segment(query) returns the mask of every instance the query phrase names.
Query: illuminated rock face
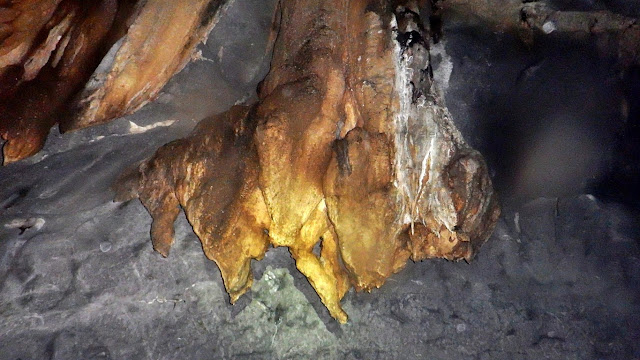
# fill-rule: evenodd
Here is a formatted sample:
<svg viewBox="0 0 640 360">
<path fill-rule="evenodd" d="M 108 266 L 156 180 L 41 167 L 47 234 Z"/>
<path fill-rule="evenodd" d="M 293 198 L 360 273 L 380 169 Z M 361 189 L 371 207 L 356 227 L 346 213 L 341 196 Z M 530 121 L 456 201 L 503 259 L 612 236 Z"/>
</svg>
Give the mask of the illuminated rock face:
<svg viewBox="0 0 640 360">
<path fill-rule="evenodd" d="M 251 286 L 250 260 L 261 258 L 269 245 L 288 247 L 298 269 L 306 276 L 334 318 L 343 323 L 348 319 L 339 302 L 351 286 L 360 291 L 380 287 L 391 274 L 400 270 L 410 258 L 416 260 L 437 257 L 470 260 L 490 235 L 500 212 L 482 156 L 465 144 L 432 81 L 427 35 L 418 18 L 418 10 L 410 4 L 393 8 L 375 1 L 282 1 L 279 33 L 275 44 L 270 73 L 259 88 L 260 101 L 251 108 L 235 107 L 223 115 L 204 120 L 190 137 L 164 145 L 153 157 L 120 178 L 116 187 L 118 201 L 139 197 L 153 217 L 151 236 L 155 249 L 166 257 L 173 240 L 173 224 L 181 205 L 201 242 L 206 256 L 217 263 L 233 302 Z M 318 256 L 312 250 L 319 242 L 322 250 Z"/>
<path fill-rule="evenodd" d="M 154 0 L 138 1 L 126 33 L 110 50 L 110 55 L 105 58 L 78 96 L 74 99 L 70 118 L 61 124 L 61 131 L 73 130 L 104 123 L 116 118 L 132 113 L 156 98 L 157 94 L 173 75 L 182 69 L 189 61 L 198 43 L 205 39 L 217 21 L 226 1 L 222 0 L 180 0 L 176 1 Z"/>
<path fill-rule="evenodd" d="M 0 75 L 0 135 L 6 142 L 3 147 L 3 163 L 7 164 L 33 155 L 42 148 L 51 127 L 60 121 L 60 115 L 66 108 L 66 102 L 85 83 L 101 57 L 100 46 L 107 35 L 117 13 L 117 0 L 108 0 L 85 3 L 77 1 L 43 0 L 14 1 L 6 8 L 0 8 Z"/>
<path fill-rule="evenodd" d="M 154 99 L 171 77 L 188 63 L 198 43 L 205 38 L 217 20 L 225 0 L 188 0 L 175 1 L 153 0 L 98 0 L 89 2 L 80 0 L 25 0 L 6 3 L 0 0 L 0 135 L 6 142 L 3 147 L 3 163 L 7 164 L 32 156 L 41 149 L 52 126 L 59 124 L 62 132 L 104 123 L 135 111 Z"/>
</svg>

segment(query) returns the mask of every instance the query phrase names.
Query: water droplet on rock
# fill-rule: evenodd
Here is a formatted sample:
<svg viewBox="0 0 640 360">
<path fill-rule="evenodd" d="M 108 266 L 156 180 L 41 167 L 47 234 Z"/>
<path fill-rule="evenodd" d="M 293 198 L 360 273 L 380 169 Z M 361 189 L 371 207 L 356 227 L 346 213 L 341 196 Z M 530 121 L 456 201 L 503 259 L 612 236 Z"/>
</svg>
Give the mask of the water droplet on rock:
<svg viewBox="0 0 640 360">
<path fill-rule="evenodd" d="M 112 246 L 111 242 L 107 241 L 105 241 L 100 243 L 100 250 L 103 252 L 107 252 L 111 250 Z"/>
<path fill-rule="evenodd" d="M 554 22 L 550 21 L 548 21 L 543 24 L 542 29 L 545 34 L 549 34 L 556 30 L 556 26 Z"/>
</svg>

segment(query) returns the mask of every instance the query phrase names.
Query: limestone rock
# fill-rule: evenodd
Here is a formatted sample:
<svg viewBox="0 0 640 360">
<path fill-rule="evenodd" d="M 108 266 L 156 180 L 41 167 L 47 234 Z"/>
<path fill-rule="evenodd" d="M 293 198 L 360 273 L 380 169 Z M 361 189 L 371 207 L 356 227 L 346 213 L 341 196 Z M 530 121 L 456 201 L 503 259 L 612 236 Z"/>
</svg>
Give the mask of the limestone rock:
<svg viewBox="0 0 640 360">
<path fill-rule="evenodd" d="M 117 10 L 117 0 L 98 1 L 85 4 L 75 1 L 56 1 L 42 0 L 38 1 L 15 2 L 11 7 L 0 9 L 4 13 L 15 13 L 17 16 L 4 19 L 9 35 L 0 45 L 0 135 L 6 142 L 3 147 L 4 165 L 33 155 L 42 148 L 51 127 L 59 121 L 60 114 L 65 111 L 67 101 L 87 80 L 100 58 L 100 45 L 110 29 Z M 41 42 L 37 42 L 39 33 L 47 34 Z"/>
<path fill-rule="evenodd" d="M 197 45 L 206 37 L 219 18 L 220 11 L 224 6 L 225 0 L 168 1 L 158 0 L 140 1 L 126 34 L 110 50 L 111 56 L 107 56 L 93 74 L 80 94 L 74 99 L 72 109 L 73 115 L 61 124 L 61 131 L 73 130 L 104 123 L 118 117 L 134 112 L 155 98 L 159 92 L 172 76 L 183 68 L 191 58 Z"/>
<path fill-rule="evenodd" d="M 86 2 L 75 0 L 27 0 L 7 3 L 0 2 L 0 135 L 6 142 L 3 147 L 4 165 L 34 155 L 42 148 L 51 127 L 59 123 L 62 132 L 104 123 L 135 111 L 154 99 L 171 77 L 186 65 L 194 53 L 197 44 L 204 40 L 217 21 L 226 1 L 219 0 L 177 1 L 143 0 L 105 0 Z"/>
<path fill-rule="evenodd" d="M 151 158 L 123 177 L 117 185 L 118 201 L 139 197 L 153 217 L 152 234 L 155 249 L 166 256 L 173 240 L 172 226 L 181 205 L 202 243 L 206 256 L 219 264 L 226 287 L 233 302 L 251 285 L 250 259 L 260 259 L 269 244 L 288 247 L 296 265 L 308 279 L 333 317 L 343 323 L 348 319 L 339 302 L 351 285 L 360 291 L 380 287 L 391 274 L 400 270 L 410 257 L 414 260 L 436 257 L 470 260 L 491 233 L 500 213 L 483 158 L 466 144 L 455 127 L 432 78 L 427 31 L 422 27 L 417 6 L 410 3 L 397 7 L 372 1 L 342 2 L 338 1 L 281 1 L 280 28 L 274 49 L 270 72 L 259 90 L 260 101 L 252 108 L 235 107 L 220 117 L 204 120 L 190 137 L 165 145 Z M 322 249 L 319 255 L 312 252 L 318 242 Z"/>
</svg>

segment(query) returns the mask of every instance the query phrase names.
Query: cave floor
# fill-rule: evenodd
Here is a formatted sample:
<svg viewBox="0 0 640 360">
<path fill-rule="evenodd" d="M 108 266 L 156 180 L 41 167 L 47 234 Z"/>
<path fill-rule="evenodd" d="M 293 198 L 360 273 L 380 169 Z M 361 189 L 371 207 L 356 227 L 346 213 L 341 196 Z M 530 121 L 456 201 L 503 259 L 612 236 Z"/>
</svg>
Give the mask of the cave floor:
<svg viewBox="0 0 640 360">
<path fill-rule="evenodd" d="M 0 216 L 0 284 L 0 359 L 140 358 L 159 359 L 192 358 L 328 358 L 364 359 L 419 358 L 448 359 L 462 356 L 480 359 L 615 359 L 639 357 L 640 311 L 638 292 L 640 285 L 640 252 L 638 248 L 636 218 L 618 204 L 606 204 L 590 195 L 555 198 L 539 198 L 504 212 L 494 233 L 477 258 L 469 264 L 437 260 L 411 264 L 372 293 L 348 293 L 342 303 L 350 318 L 344 326 L 332 319 L 304 277 L 297 272 L 287 252 L 272 248 L 264 259 L 253 266 L 257 280 L 252 291 L 230 306 L 217 267 L 203 256 L 200 245 L 183 215 L 176 225 L 176 244 L 166 260 L 153 251 L 149 239 L 150 217 L 139 202 L 112 203 L 108 182 L 131 156 L 131 143 L 151 142 L 164 128 L 141 135 L 113 139 L 108 152 L 97 142 L 43 160 L 34 165 L 19 165 L 20 171 L 2 173 L 5 186 L 4 207 Z"/>
</svg>

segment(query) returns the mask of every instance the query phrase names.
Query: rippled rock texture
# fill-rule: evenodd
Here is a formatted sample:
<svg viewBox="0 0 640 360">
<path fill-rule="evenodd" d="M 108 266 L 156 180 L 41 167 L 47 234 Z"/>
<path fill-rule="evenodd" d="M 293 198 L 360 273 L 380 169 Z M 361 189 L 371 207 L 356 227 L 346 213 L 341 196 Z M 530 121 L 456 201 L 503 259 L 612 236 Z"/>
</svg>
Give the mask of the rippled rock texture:
<svg viewBox="0 0 640 360">
<path fill-rule="evenodd" d="M 116 186 L 118 201 L 139 197 L 153 217 L 151 232 L 154 248 L 166 257 L 173 242 L 173 225 L 181 207 L 201 241 L 206 256 L 218 264 L 233 303 L 252 285 L 251 260 L 262 258 L 270 245 L 288 247 L 298 269 L 306 276 L 333 317 L 344 323 L 348 318 L 339 303 L 350 287 L 367 291 L 381 286 L 389 276 L 403 268 L 407 261 L 438 257 L 453 260 L 470 260 L 492 232 L 500 212 L 483 157 L 467 145 L 455 127 L 433 80 L 429 52 L 429 34 L 418 17 L 419 9 L 414 4 L 394 5 L 373 1 L 281 1 L 279 12 L 279 32 L 275 43 L 270 72 L 259 88 L 259 103 L 250 107 L 236 106 L 224 114 L 202 121 L 189 137 L 164 145 L 155 155 L 121 177 Z"/>
<path fill-rule="evenodd" d="M 7 164 L 32 156 L 42 148 L 52 126 L 59 124 L 62 132 L 104 123 L 137 110 L 155 98 L 161 89 L 175 73 L 181 70 L 191 58 L 198 43 L 206 37 L 218 18 L 219 11 L 226 2 L 219 0 L 174 1 L 150 0 L 103 0 L 90 2 L 75 0 L 27 0 L 23 1 L 0 1 L 0 136 L 6 141 L 3 147 L 3 163 Z"/>
</svg>

